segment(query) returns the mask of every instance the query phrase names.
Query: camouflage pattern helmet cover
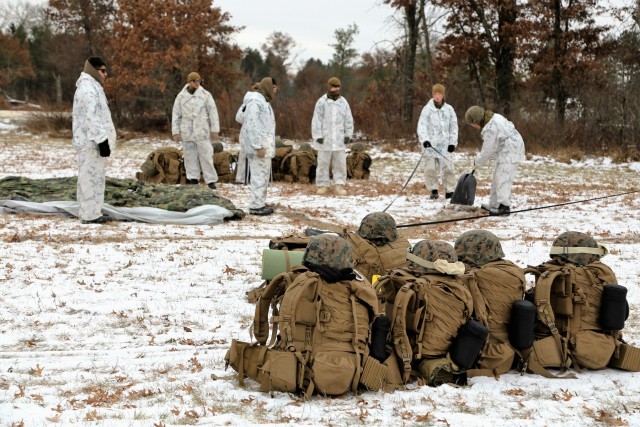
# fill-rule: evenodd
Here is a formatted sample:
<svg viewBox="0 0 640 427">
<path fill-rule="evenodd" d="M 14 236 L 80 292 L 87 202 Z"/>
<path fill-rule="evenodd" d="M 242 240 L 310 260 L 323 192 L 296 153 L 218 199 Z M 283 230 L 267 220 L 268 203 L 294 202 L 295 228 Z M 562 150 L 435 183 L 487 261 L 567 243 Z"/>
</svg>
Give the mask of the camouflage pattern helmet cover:
<svg viewBox="0 0 640 427">
<path fill-rule="evenodd" d="M 358 142 L 354 144 L 351 149 L 355 152 L 365 151 L 366 149 L 366 148 L 363 143 L 359 142 Z"/>
<path fill-rule="evenodd" d="M 312 237 L 307 246 L 303 258 L 303 263 L 308 263 L 316 265 L 328 266 L 340 270 L 353 267 L 352 255 L 352 251 L 347 241 L 337 235 L 329 234 L 321 234 Z"/>
<path fill-rule="evenodd" d="M 478 268 L 490 262 L 504 258 L 505 255 L 500 242 L 497 236 L 490 232 L 485 230 L 471 230 L 464 233 L 458 237 L 454 245 L 457 255 L 459 260 L 473 268 Z"/>
<path fill-rule="evenodd" d="M 214 153 L 218 153 L 223 151 L 224 148 L 222 143 L 220 142 L 214 142 L 213 145 Z"/>
<path fill-rule="evenodd" d="M 427 261 L 434 262 L 439 259 L 443 259 L 451 263 L 457 262 L 458 258 L 454 247 L 450 244 L 441 240 L 421 240 L 412 247 L 411 253 Z M 412 270 L 424 273 L 432 273 L 441 274 L 438 270 L 423 267 L 409 260 L 409 266 Z"/>
<path fill-rule="evenodd" d="M 482 107 L 476 106 L 472 106 L 466 111 L 465 116 L 465 121 L 470 124 L 479 124 L 482 120 L 486 111 Z"/>
<path fill-rule="evenodd" d="M 574 231 L 568 231 L 560 234 L 554 241 L 552 247 L 581 247 L 598 248 L 599 246 L 593 237 L 585 233 Z M 601 255 L 582 253 L 573 254 L 549 255 L 554 260 L 559 260 L 564 262 L 569 261 L 579 265 L 586 265 L 591 263 L 600 259 Z"/>
<path fill-rule="evenodd" d="M 369 240 L 374 240 L 378 241 L 382 240 L 386 243 L 395 241 L 398 237 L 396 223 L 394 219 L 390 214 L 383 212 L 374 212 L 366 215 L 362 220 L 357 234 L 363 238 Z"/>
</svg>

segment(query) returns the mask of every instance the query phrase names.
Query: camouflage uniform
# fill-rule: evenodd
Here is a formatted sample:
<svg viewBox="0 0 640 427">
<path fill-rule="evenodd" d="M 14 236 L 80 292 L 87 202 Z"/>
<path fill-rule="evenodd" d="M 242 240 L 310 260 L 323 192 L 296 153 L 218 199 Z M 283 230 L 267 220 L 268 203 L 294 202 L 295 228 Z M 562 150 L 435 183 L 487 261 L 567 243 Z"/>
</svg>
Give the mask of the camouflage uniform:
<svg viewBox="0 0 640 427">
<path fill-rule="evenodd" d="M 172 135 L 180 135 L 184 154 L 184 163 L 188 180 L 199 180 L 201 173 L 207 184 L 218 182 L 218 177 L 213 164 L 213 149 L 211 143 L 211 133 L 219 133 L 220 129 L 217 108 L 211 93 L 199 86 L 192 95 L 188 90 L 190 84 L 186 84 L 176 98 L 173 106 L 172 117 Z"/>
<path fill-rule="evenodd" d="M 484 125 L 482 125 L 481 135 L 483 142 L 482 148 L 475 160 L 476 166 L 484 166 L 492 157 L 494 161 L 494 166 L 488 210 L 496 210 L 502 205 L 506 207 L 511 207 L 512 185 L 516 176 L 518 164 L 525 160 L 525 148 L 523 139 L 512 123 L 500 114 L 493 113 Z M 469 121 L 469 113 L 465 116 Z M 480 107 L 471 107 L 471 109 Z"/>
<path fill-rule="evenodd" d="M 251 179 L 251 197 L 249 205 L 250 210 L 260 210 L 265 208 L 267 193 L 271 172 L 271 160 L 275 154 L 275 131 L 276 125 L 274 113 L 270 103 L 271 98 L 274 94 L 273 90 L 272 79 L 268 77 L 262 80 L 258 91 L 249 93 L 245 96 L 246 108 L 244 115 L 244 122 L 241 129 L 240 136 L 246 156 L 249 160 L 249 168 Z M 267 152 L 264 157 L 258 157 L 257 151 L 263 149 Z"/>
<path fill-rule="evenodd" d="M 432 147 L 427 148 L 424 156 L 425 164 L 425 179 L 427 188 L 431 191 L 438 190 L 440 173 L 442 170 L 443 184 L 446 193 L 453 193 L 457 182 L 454 173 L 454 166 L 450 155 L 447 159 L 443 157 L 449 145 L 457 146 L 458 140 L 458 126 L 456 114 L 452 106 L 443 101 L 443 105 L 438 109 L 432 97 L 421 112 L 417 127 L 417 132 L 421 149 L 423 142 L 429 141 Z"/>
<path fill-rule="evenodd" d="M 76 91 L 74 95 L 72 118 L 72 126 L 73 130 L 72 145 L 77 152 L 78 166 L 77 193 L 77 200 L 79 204 L 79 218 L 84 221 L 91 221 L 101 217 L 104 200 L 105 184 L 105 158 L 100 156 L 98 145 L 107 139 L 112 153 L 115 149 L 116 133 L 104 91 L 100 83 L 89 74 L 82 72 L 76 83 Z"/>
<path fill-rule="evenodd" d="M 589 235 L 585 233 L 574 231 L 569 231 L 561 234 L 555 239 L 552 246 L 555 248 L 600 248 L 601 246 Z M 602 255 L 587 253 L 559 254 L 549 254 L 553 261 L 560 263 L 571 262 L 575 264 L 583 266 L 599 260 L 606 253 L 603 248 Z"/>
<path fill-rule="evenodd" d="M 340 96 L 334 100 L 325 94 L 316 101 L 311 126 L 314 149 L 318 150 L 316 183 L 317 187 L 330 187 L 329 169 L 331 165 L 334 185 L 339 186 L 344 186 L 347 179 L 346 159 L 345 138 L 352 139 L 354 128 L 353 117 L 348 103 L 344 97 Z M 317 139 L 323 139 L 323 144 L 317 143 Z"/>
<path fill-rule="evenodd" d="M 249 182 L 248 167 L 248 160 L 245 151 L 244 137 L 241 131 L 240 133 L 239 138 L 240 150 L 239 148 L 236 173 L 235 182 L 241 184 L 246 184 Z M 243 104 L 239 107 L 235 118 L 236 122 L 242 125 L 244 124 L 246 109 L 246 105 L 256 92 L 252 90 L 246 93 L 243 100 Z"/>
<path fill-rule="evenodd" d="M 353 267 L 352 252 L 348 243 L 342 238 L 338 236 L 329 234 L 322 234 L 312 237 L 305 250 L 303 257 L 303 263 L 309 263 L 314 265 L 327 266 L 338 270 L 349 269 Z"/>
</svg>

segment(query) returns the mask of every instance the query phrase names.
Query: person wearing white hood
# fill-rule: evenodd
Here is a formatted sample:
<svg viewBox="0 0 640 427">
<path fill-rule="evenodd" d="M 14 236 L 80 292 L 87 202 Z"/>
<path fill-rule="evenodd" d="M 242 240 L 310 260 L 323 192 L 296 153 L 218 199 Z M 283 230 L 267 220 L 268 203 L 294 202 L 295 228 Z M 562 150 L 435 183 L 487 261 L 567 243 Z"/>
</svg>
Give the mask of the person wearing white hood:
<svg viewBox="0 0 640 427">
<path fill-rule="evenodd" d="M 249 183 L 250 179 L 248 163 L 245 150 L 242 133 L 239 134 L 239 143 L 240 147 L 237 160 L 236 167 L 235 183 L 245 185 Z M 237 111 L 235 119 L 240 125 L 244 124 L 246 108 L 247 108 L 246 104 L 255 96 L 259 86 L 259 82 L 253 84 L 250 90 L 245 94 L 242 104 Z"/>
<path fill-rule="evenodd" d="M 77 190 L 76 197 L 80 207 L 78 215 L 83 224 L 100 224 L 108 221 L 109 217 L 101 214 L 104 202 L 105 184 L 105 159 L 115 150 L 116 132 L 102 85 L 107 77 L 107 69 L 105 61 L 99 57 L 90 57 L 85 61 L 84 69 L 76 83 L 76 90 L 74 95 L 72 117 L 72 146 L 77 151 L 78 167 Z"/>
<path fill-rule="evenodd" d="M 239 137 L 249 163 L 251 196 L 249 204 L 249 214 L 254 215 L 269 215 L 273 213 L 273 208 L 266 206 L 266 200 L 271 171 L 271 160 L 275 155 L 275 131 L 276 125 L 274 113 L 270 103 L 277 94 L 277 86 L 275 80 L 271 77 L 265 77 L 259 83 L 255 92 L 248 92 L 244 99 L 245 109 L 244 118 Z"/>
</svg>

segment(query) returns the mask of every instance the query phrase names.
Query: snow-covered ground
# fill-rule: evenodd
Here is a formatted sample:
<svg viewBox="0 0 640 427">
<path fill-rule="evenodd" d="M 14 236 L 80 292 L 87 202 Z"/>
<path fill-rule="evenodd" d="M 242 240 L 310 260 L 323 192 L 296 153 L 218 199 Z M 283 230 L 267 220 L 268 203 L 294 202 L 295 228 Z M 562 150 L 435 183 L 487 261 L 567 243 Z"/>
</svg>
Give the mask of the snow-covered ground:
<svg viewBox="0 0 640 427">
<path fill-rule="evenodd" d="M 374 161 L 370 181 L 349 182 L 347 197 L 317 196 L 312 185 L 273 183 L 267 200 L 277 211 L 270 217 L 253 217 L 214 226 L 177 226 L 124 223 L 81 225 L 77 219 L 20 215 L 0 215 L 0 425 L 92 425 L 127 426 L 284 424 L 289 425 L 448 425 L 455 426 L 640 425 L 640 374 L 616 370 L 584 371 L 574 379 L 551 379 L 513 372 L 498 378 L 473 378 L 465 388 L 446 385 L 435 388 L 410 384 L 409 390 L 392 393 L 373 392 L 304 401 L 285 393 L 263 394 L 252 380 L 239 387 L 234 370 L 225 370 L 223 358 L 233 337 L 248 342 L 254 307 L 246 301 L 245 292 L 261 284 L 261 255 L 270 238 L 311 226 L 336 230 L 355 230 L 366 213 L 384 210 L 398 194 L 420 157 L 420 152 L 394 149 L 387 143 L 369 144 Z M 590 233 L 611 252 L 602 260 L 614 270 L 621 285 L 627 286 L 631 312 L 624 333 L 626 340 L 640 345 L 640 197 L 636 193 L 499 217 L 488 217 L 433 225 L 402 227 L 401 232 L 414 243 L 422 239 L 441 239 L 453 243 L 460 233 L 473 228 L 488 229 L 500 237 L 507 257 L 522 267 L 546 261 L 553 238 L 568 229 Z M 532 156 L 521 166 L 514 190 L 514 210 L 607 196 L 640 189 L 640 164 L 613 164 L 606 158 L 593 158 L 569 164 Z M 0 117 L 0 177 L 18 175 L 33 178 L 71 176 L 76 174 L 75 155 L 68 139 L 29 134 L 19 129 L 15 117 Z M 400 226 L 481 214 L 475 210 L 452 209 L 443 199 L 429 200 L 420 169 L 388 211 Z M 144 137 L 121 142 L 108 162 L 108 176 L 132 179 L 148 153 L 157 147 L 174 144 L 167 138 Z M 232 200 L 237 207 L 248 211 L 248 188 L 221 183 L 219 193 Z M 477 170 L 477 207 L 487 199 L 491 170 Z M 461 141 L 462 152 L 453 153 L 459 175 L 470 170 L 472 162 Z M 225 147 L 236 152 L 237 144 L 226 141 Z"/>
</svg>

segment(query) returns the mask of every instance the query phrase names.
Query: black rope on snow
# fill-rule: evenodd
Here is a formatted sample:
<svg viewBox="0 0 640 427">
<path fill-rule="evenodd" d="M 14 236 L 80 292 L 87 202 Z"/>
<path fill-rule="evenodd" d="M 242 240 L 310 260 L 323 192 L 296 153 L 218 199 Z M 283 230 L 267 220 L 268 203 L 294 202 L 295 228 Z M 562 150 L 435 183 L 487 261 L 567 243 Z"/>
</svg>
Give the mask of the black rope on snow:
<svg viewBox="0 0 640 427">
<path fill-rule="evenodd" d="M 409 182 L 412 178 L 421 162 L 426 152 L 426 148 L 423 152 L 414 169 L 405 183 L 393 200 L 390 203 L 382 212 L 386 212 L 387 209 L 395 202 L 402 192 L 405 189 Z"/>
<path fill-rule="evenodd" d="M 640 192 L 640 190 L 636 190 L 612 195 L 596 197 L 582 200 L 542 206 L 511 211 L 510 214 L 519 213 L 550 208 L 574 204 L 582 203 L 616 197 Z M 505 216 L 503 215 L 492 215 L 488 213 L 486 214 L 468 217 L 457 218 L 435 221 L 418 223 L 399 225 L 397 225 L 397 228 L 405 228 L 418 226 L 431 225 L 453 222 L 483 218 L 491 216 Z"/>
</svg>

